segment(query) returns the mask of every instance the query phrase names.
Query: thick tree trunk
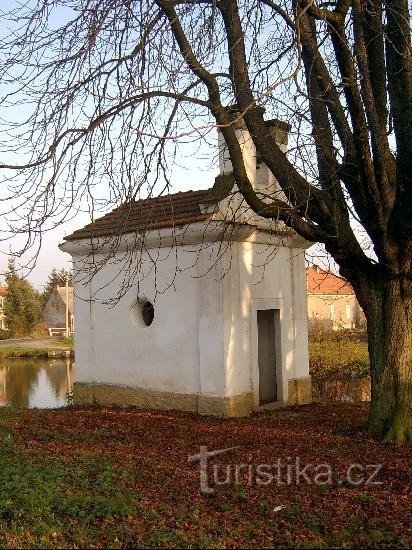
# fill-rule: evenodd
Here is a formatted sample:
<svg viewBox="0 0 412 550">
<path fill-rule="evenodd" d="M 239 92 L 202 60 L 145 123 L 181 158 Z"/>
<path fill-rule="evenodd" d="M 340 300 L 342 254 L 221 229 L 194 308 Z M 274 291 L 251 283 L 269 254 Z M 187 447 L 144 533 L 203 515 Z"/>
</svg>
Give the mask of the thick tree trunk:
<svg viewBox="0 0 412 550">
<path fill-rule="evenodd" d="M 412 439 L 412 281 L 405 279 L 379 281 L 365 290 L 368 298 L 364 308 L 367 321 L 371 379 L 371 403 L 368 424 L 369 431 L 377 433 L 391 441 L 402 442 Z"/>
</svg>

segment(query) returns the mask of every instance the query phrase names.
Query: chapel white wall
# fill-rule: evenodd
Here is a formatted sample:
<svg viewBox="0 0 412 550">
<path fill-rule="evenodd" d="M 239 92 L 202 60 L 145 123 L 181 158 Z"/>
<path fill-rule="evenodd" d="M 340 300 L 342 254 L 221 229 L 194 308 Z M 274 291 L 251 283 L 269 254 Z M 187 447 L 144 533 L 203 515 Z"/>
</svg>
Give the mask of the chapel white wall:
<svg viewBox="0 0 412 550">
<path fill-rule="evenodd" d="M 82 276 L 75 278 L 74 286 L 77 323 L 76 354 L 77 382 L 133 386 L 149 390 L 208 395 L 220 397 L 236 395 L 252 391 L 258 394 L 256 310 L 261 309 L 279 309 L 281 329 L 281 387 L 278 397 L 287 401 L 288 379 L 308 376 L 306 285 L 303 250 L 280 245 L 276 231 L 284 226 L 281 222 L 264 220 L 251 211 L 240 194 L 236 193 L 219 203 L 220 214 L 213 217 L 273 230 L 273 244 L 241 241 L 208 243 L 172 248 L 157 248 L 150 251 L 156 262 L 156 281 L 153 273 L 140 278 L 139 296 L 155 304 L 155 319 L 150 328 L 137 321 L 132 311 L 138 297 L 136 290 L 130 290 L 112 309 L 103 303 L 104 298 L 117 296 L 121 277 L 121 262 L 118 254 L 115 261 L 108 261 L 86 287 L 81 284 Z M 276 180 L 264 163 L 256 164 L 256 149 L 241 118 L 235 127 L 250 182 L 258 192 L 288 201 Z M 232 173 L 232 167 L 225 142 L 219 131 L 220 174 Z M 270 130 L 283 152 L 287 151 L 287 132 L 273 125 Z M 86 257 L 74 255 L 74 266 L 78 272 L 87 264 Z M 135 262 L 152 266 L 146 251 Z M 218 260 L 222 248 L 227 246 L 229 250 Z M 95 263 L 104 262 L 105 257 L 97 255 Z M 156 289 L 166 291 L 156 295 Z M 176 266 L 184 270 L 176 272 Z"/>
<path fill-rule="evenodd" d="M 112 309 L 101 302 L 104 297 L 116 295 L 118 288 L 119 261 L 107 263 L 86 288 L 75 274 L 75 304 L 79 336 L 76 340 L 77 382 L 125 385 L 149 390 L 197 394 L 222 397 L 253 391 L 258 394 L 257 340 L 256 309 L 280 309 L 281 337 L 281 388 L 278 398 L 287 401 L 288 379 L 308 376 L 306 289 L 303 251 L 281 245 L 275 252 L 268 245 L 249 242 L 232 242 L 221 260 L 215 263 L 221 243 L 176 248 L 178 258 L 167 249 L 158 249 L 156 284 L 153 276 L 140 281 L 139 295 L 155 304 L 155 320 L 150 327 L 137 323 L 132 308 L 137 299 L 137 290 L 131 290 Z M 78 258 L 74 263 L 76 271 L 84 264 L 85 258 Z M 156 290 L 166 289 L 173 279 L 173 285 L 155 299 Z M 175 276 L 176 264 L 187 269 Z"/>
<path fill-rule="evenodd" d="M 281 246 L 274 252 L 273 248 L 269 249 L 267 244 L 241 242 L 232 244 L 231 268 L 223 282 L 223 299 L 226 370 L 226 395 L 235 395 L 253 390 L 255 397 L 255 404 L 258 405 L 258 395 L 257 314 L 257 309 L 280 309 L 281 346 L 280 354 L 281 358 L 281 386 L 278 391 L 278 400 L 288 400 L 288 379 L 307 377 L 309 373 L 307 339 L 306 286 L 303 250 Z"/>
<path fill-rule="evenodd" d="M 156 284 L 153 274 L 140 282 L 139 292 L 131 289 L 112 309 L 101 302 L 106 297 L 117 295 L 119 263 L 109 261 L 100 272 L 94 276 L 90 285 L 86 287 L 75 280 L 76 312 L 79 324 L 76 341 L 77 382 L 82 382 L 133 386 L 149 390 L 183 393 L 201 393 L 223 397 L 225 390 L 224 373 L 222 299 L 219 271 L 219 264 L 213 265 L 213 253 L 208 246 L 202 251 L 199 246 L 186 248 L 179 247 L 171 254 L 169 249 L 158 249 L 156 267 Z M 138 322 L 132 308 L 137 300 L 137 294 L 154 303 L 155 319 L 150 327 Z M 84 265 L 85 257 L 75 260 L 77 266 Z M 188 269 L 176 274 L 176 265 Z M 166 291 L 156 296 L 156 289 Z"/>
</svg>

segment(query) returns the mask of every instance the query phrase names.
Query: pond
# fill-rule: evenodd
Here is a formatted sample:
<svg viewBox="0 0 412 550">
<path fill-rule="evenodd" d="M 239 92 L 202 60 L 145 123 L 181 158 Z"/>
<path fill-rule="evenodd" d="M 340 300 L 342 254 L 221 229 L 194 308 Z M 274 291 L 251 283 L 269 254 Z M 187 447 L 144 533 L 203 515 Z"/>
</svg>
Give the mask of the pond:
<svg viewBox="0 0 412 550">
<path fill-rule="evenodd" d="M 59 359 L 5 359 L 0 361 L 0 406 L 7 406 L 19 408 L 52 408 L 63 407 L 68 404 L 68 399 L 73 387 L 74 371 L 74 363 L 71 359 L 63 358 Z"/>
<path fill-rule="evenodd" d="M 7 406 L 19 408 L 55 408 L 67 406 L 69 396 L 73 389 L 74 372 L 75 368 L 74 361 L 68 358 L 54 359 L 37 359 L 8 359 L 0 360 L 0 406 Z M 370 400 L 370 381 L 366 378 L 353 380 L 349 378 L 335 377 L 330 374 L 326 376 L 312 376 L 313 396 L 314 400 L 329 401 L 337 401 L 358 402 Z"/>
</svg>

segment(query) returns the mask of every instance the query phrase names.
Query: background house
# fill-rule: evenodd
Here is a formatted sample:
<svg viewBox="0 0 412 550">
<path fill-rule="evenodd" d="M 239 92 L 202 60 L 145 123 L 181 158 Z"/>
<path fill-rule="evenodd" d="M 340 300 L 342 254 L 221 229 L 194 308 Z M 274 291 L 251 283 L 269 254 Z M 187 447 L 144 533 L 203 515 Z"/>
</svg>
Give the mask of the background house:
<svg viewBox="0 0 412 550">
<path fill-rule="evenodd" d="M 233 416 L 244 415 L 263 405 L 278 402 L 301 403 L 311 401 L 311 384 L 308 365 L 306 294 L 304 251 L 310 244 L 280 223 L 260 218 L 250 210 L 234 187 L 232 194 L 220 200 L 214 190 L 192 191 L 126 203 L 109 214 L 67 237 L 61 248 L 73 257 L 77 338 L 75 342 L 76 364 L 75 402 L 91 402 L 189 410 L 201 413 Z M 267 195 L 278 196 L 283 193 L 267 167 L 257 160 L 253 142 L 238 114 L 236 129 L 250 180 L 257 190 Z M 280 146 L 286 150 L 288 125 L 275 120 L 267 122 Z M 139 267 L 139 279 L 124 292 L 121 285 L 124 277 L 131 278 L 124 269 L 123 260 Z M 223 138 L 219 135 L 221 174 L 229 174 L 233 171 Z M 106 302 L 120 293 L 124 296 L 114 306 L 108 307 Z M 92 279 L 85 277 L 97 263 L 100 267 Z"/>
<path fill-rule="evenodd" d="M 4 313 L 4 302 L 7 290 L 3 285 L 0 285 L 0 329 L 2 330 L 6 330 L 5 318 Z"/>
<path fill-rule="evenodd" d="M 74 333 L 74 312 L 73 287 L 56 286 L 51 293 L 49 298 L 44 308 L 42 315 L 43 321 L 49 329 L 61 329 L 61 331 L 66 328 L 66 302 L 68 302 L 68 325 L 70 333 Z"/>
<path fill-rule="evenodd" d="M 363 313 L 356 298 L 353 288 L 345 279 L 329 271 L 314 266 L 306 269 L 307 291 L 308 317 L 309 324 L 320 323 L 326 328 L 330 328 L 336 330 L 343 328 L 354 328 L 359 326 L 363 318 Z"/>
</svg>

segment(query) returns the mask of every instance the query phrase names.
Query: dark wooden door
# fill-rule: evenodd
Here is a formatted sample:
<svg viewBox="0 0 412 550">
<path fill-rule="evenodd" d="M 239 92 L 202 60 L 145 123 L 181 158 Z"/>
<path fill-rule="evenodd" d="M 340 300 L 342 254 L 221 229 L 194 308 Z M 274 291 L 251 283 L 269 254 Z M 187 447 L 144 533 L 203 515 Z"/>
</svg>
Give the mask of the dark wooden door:
<svg viewBox="0 0 412 550">
<path fill-rule="evenodd" d="M 260 404 L 271 403 L 277 401 L 277 384 L 276 361 L 275 309 L 257 310 L 258 344 L 259 387 L 259 396 Z"/>
</svg>

